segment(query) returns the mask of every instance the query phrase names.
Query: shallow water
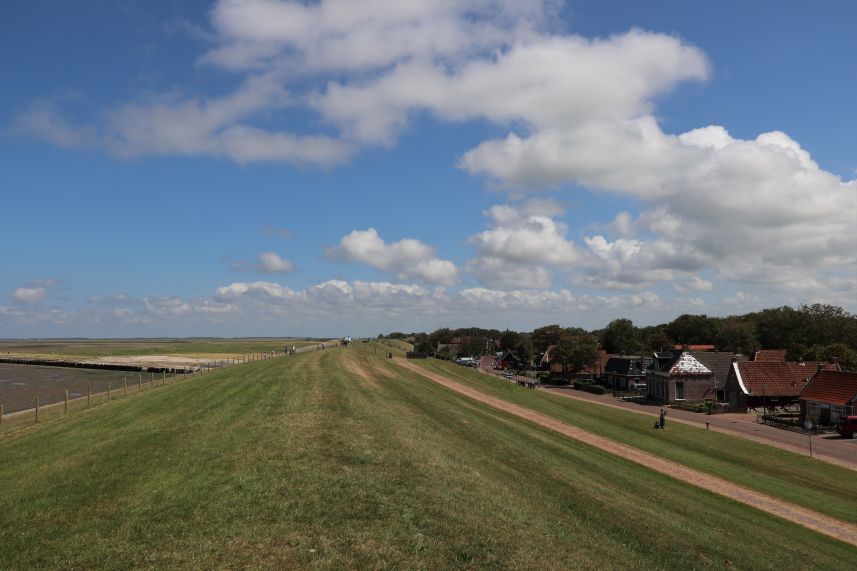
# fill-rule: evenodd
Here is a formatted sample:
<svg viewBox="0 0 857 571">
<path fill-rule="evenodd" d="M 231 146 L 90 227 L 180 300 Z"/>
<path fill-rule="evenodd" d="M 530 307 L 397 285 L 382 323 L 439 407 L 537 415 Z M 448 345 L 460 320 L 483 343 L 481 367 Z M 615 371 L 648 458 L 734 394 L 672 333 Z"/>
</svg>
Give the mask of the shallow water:
<svg viewBox="0 0 857 571">
<path fill-rule="evenodd" d="M 40 366 L 0 363 L 0 402 L 4 407 L 4 413 L 10 413 L 35 407 L 36 396 L 42 405 L 64 401 L 65 390 L 69 390 L 69 398 L 85 396 L 90 386 L 93 394 L 106 391 L 110 382 L 114 390 L 122 387 L 123 377 L 127 378 L 129 385 L 137 382 L 138 372 L 108 371 L 88 369 Z M 148 380 L 149 374 L 143 372 L 143 381 Z"/>
</svg>

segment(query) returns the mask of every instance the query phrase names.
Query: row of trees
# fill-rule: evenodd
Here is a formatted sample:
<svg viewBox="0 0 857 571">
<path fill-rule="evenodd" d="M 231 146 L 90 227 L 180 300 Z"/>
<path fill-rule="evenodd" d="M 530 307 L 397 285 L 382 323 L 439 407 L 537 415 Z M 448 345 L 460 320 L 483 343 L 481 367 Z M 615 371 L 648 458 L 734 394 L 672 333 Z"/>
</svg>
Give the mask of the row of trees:
<svg viewBox="0 0 857 571">
<path fill-rule="evenodd" d="M 385 337 L 411 340 L 417 351 L 434 352 L 438 346 L 451 343 L 453 339 L 461 339 L 463 353 L 479 356 L 490 349 L 489 340 L 497 342 L 499 350 L 512 350 L 523 360 L 530 363 L 552 345 L 557 345 L 556 358 L 574 370 L 578 363 L 592 355 L 586 363 L 592 362 L 598 346 L 613 354 L 646 354 L 671 348 L 676 344 L 713 344 L 717 350 L 749 354 L 760 348 L 773 349 L 786 349 L 788 360 L 823 360 L 833 357 L 838 358 L 845 369 L 857 370 L 857 317 L 838 306 L 816 304 L 800 306 L 796 309 L 787 306 L 769 309 L 737 316 L 721 317 L 687 314 L 681 315 L 671 322 L 655 326 L 638 327 L 629 319 L 616 319 L 600 330 L 592 331 L 552 324 L 528 332 L 504 331 L 471 327 L 458 329 L 442 328 L 430 333 L 391 333 Z"/>
</svg>

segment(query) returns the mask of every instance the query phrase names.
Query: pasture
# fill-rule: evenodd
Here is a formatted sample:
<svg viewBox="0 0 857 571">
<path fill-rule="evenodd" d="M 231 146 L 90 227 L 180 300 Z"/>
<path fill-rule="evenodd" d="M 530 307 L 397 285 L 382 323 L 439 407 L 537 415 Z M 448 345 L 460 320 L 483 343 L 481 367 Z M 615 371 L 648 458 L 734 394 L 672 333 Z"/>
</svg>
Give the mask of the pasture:
<svg viewBox="0 0 857 571">
<path fill-rule="evenodd" d="M 217 371 L 0 438 L 0 561 L 9 569 L 56 568 L 400 568 L 677 569 L 698 568 L 811 569 L 843 567 L 857 558 L 855 548 L 685 484 L 462 397 L 374 354 L 372 343 L 263 361 Z"/>
</svg>

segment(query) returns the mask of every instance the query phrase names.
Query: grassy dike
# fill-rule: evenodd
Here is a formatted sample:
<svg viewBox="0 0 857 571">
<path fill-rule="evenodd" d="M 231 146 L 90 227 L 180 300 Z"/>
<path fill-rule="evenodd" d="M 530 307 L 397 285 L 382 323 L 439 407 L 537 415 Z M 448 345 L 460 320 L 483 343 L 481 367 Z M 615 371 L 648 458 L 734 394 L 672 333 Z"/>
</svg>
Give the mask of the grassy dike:
<svg viewBox="0 0 857 571">
<path fill-rule="evenodd" d="M 654 415 L 647 416 L 574 400 L 542 391 L 527 390 L 509 382 L 443 361 L 427 360 L 418 362 L 427 369 L 439 373 L 485 393 L 522 405 L 567 423 L 741 485 L 843 520 L 857 523 L 857 476 L 853 471 L 781 449 L 714 431 L 709 431 L 672 421 L 666 431 L 651 430 Z"/>
<path fill-rule="evenodd" d="M 857 558 L 856 549 L 684 484 L 463 398 L 363 351 L 334 349 L 236 367 L 92 409 L 88 413 L 43 425 L 36 430 L 0 439 L 0 561 L 4 569 L 63 568 L 405 568 L 671 569 L 736 567 L 760 569 L 840 568 Z"/>
</svg>

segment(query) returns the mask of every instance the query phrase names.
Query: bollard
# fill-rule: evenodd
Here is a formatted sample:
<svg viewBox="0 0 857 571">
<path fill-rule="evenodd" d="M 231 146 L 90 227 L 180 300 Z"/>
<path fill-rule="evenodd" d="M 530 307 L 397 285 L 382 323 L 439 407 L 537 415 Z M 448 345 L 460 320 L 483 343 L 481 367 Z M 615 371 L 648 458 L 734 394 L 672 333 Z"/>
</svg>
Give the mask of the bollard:
<svg viewBox="0 0 857 571">
<path fill-rule="evenodd" d="M 704 423 L 706 424 L 706 430 L 709 430 L 709 422 Z"/>
<path fill-rule="evenodd" d="M 64 414 L 68 415 L 68 409 L 69 391 L 65 389 L 64 402 Z"/>
<path fill-rule="evenodd" d="M 35 422 L 38 423 L 39 421 L 39 413 L 40 403 L 39 396 L 36 396 L 35 417 Z"/>
</svg>

